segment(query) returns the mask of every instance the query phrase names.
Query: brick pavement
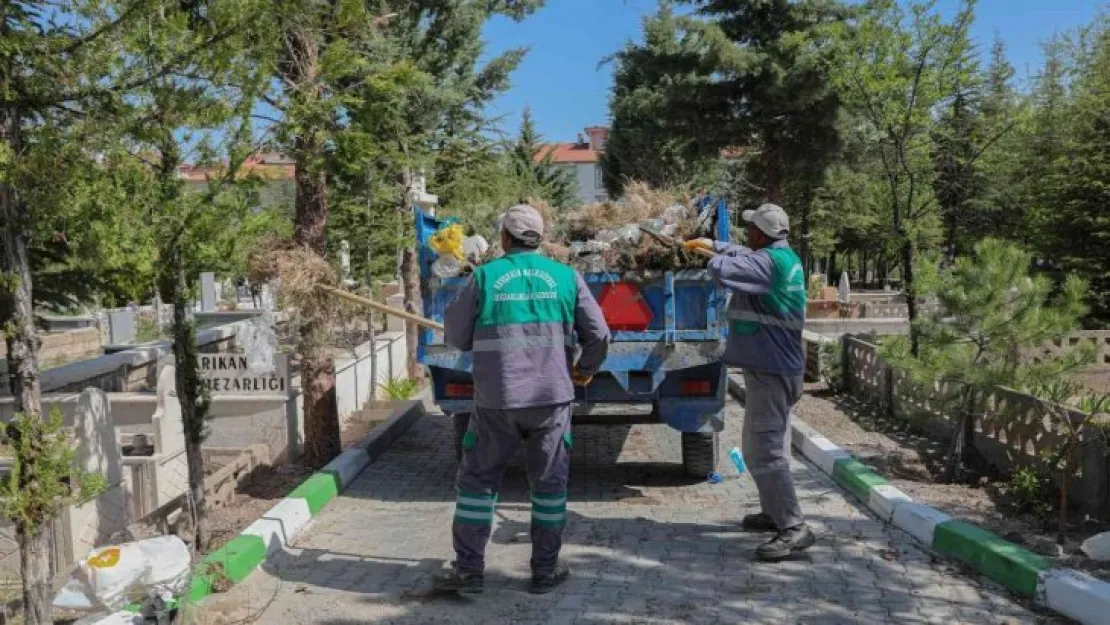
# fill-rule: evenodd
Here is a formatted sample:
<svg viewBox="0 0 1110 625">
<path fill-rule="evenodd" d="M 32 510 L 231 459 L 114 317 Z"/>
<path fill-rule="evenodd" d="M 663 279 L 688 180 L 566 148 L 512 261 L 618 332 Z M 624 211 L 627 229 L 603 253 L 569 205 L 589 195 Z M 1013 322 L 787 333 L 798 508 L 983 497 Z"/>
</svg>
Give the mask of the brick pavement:
<svg viewBox="0 0 1110 625">
<path fill-rule="evenodd" d="M 844 494 L 820 471 L 795 456 L 794 470 L 804 511 L 819 534 L 818 544 L 803 558 L 774 565 L 753 562 L 752 551 L 764 537 L 737 532 L 737 519 L 756 508 L 755 488 L 749 477 L 728 477 L 722 484 L 695 483 L 682 476 L 678 434 L 663 426 L 576 427 L 568 526 L 563 557 L 571 565 L 574 578 L 550 596 L 527 595 L 529 506 L 522 467 L 512 465 L 506 475 L 488 560 L 485 594 L 473 599 L 429 599 L 419 594 L 452 557 L 449 527 L 453 511 L 455 465 L 449 418 L 430 414 L 415 425 L 381 460 L 372 466 L 304 532 L 293 549 L 274 555 L 266 566 L 217 602 L 205 625 L 231 620 L 268 624 L 302 623 L 320 625 L 457 623 L 462 624 L 634 624 L 667 625 L 712 623 L 789 624 L 1057 623 L 1014 602 L 1005 590 L 933 557 L 904 533 L 885 526 Z M 730 403 L 730 426 L 721 439 L 724 451 L 739 442 L 740 407 Z"/>
</svg>

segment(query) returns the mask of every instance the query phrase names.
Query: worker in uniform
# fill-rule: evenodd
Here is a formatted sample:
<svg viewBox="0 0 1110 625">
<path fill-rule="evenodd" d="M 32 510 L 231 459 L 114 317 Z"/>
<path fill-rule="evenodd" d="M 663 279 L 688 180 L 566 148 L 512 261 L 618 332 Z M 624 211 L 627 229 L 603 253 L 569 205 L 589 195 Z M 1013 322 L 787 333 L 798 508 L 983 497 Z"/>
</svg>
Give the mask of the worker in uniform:
<svg viewBox="0 0 1110 625">
<path fill-rule="evenodd" d="M 709 271 L 716 281 L 731 292 L 728 314 L 729 331 L 724 360 L 729 366 L 742 368 L 745 387 L 745 416 L 742 431 L 742 450 L 759 493 L 761 512 L 744 517 L 741 526 L 750 531 L 775 532 L 775 538 L 757 548 L 758 559 L 776 562 L 811 547 L 816 539 L 804 521 L 790 470 L 790 415 L 803 390 L 804 357 L 802 337 L 806 308 L 806 282 L 802 262 L 788 244 L 789 219 L 782 207 L 766 203 L 754 210 L 743 211 L 742 216 L 747 225 L 747 246 L 696 239 L 685 242 L 687 249 L 702 248 L 718 253 L 709 262 Z"/>
<path fill-rule="evenodd" d="M 485 548 L 491 533 L 496 501 L 504 467 L 520 446 L 524 444 L 526 469 L 531 491 L 532 593 L 546 593 L 569 577 L 569 570 L 558 562 L 565 522 L 571 445 L 571 416 L 575 385 L 586 386 L 606 358 L 610 336 L 603 314 L 582 278 L 570 267 L 543 256 L 538 250 L 545 230 L 542 216 L 532 206 L 518 205 L 508 209 L 501 221 L 502 258 L 477 267 L 444 314 L 445 343 L 473 354 L 474 404 L 469 427 L 462 440 L 462 457 L 457 476 L 457 499 L 452 529 L 456 560 L 452 571 L 436 579 L 437 589 L 465 593 L 482 592 Z M 575 336 L 581 352 L 575 365 Z"/>
</svg>

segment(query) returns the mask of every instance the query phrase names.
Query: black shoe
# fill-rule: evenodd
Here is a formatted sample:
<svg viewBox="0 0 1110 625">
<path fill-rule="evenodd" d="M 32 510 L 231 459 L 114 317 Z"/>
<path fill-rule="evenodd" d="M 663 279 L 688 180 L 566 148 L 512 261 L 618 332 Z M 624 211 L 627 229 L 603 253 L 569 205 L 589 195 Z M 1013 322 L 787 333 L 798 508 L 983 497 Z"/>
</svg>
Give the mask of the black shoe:
<svg viewBox="0 0 1110 625">
<path fill-rule="evenodd" d="M 783 560 L 812 546 L 815 542 L 815 536 L 805 523 L 799 525 L 780 532 L 770 541 L 759 546 L 756 550 L 757 559 L 763 561 L 774 562 Z"/>
<path fill-rule="evenodd" d="M 741 527 L 746 531 L 753 532 L 778 532 L 777 526 L 770 516 L 763 512 L 749 515 L 744 517 L 741 523 Z"/>
<path fill-rule="evenodd" d="M 484 573 L 460 571 L 456 569 L 439 575 L 434 578 L 434 591 L 441 593 L 474 594 L 481 594 L 484 589 Z"/>
<path fill-rule="evenodd" d="M 550 592 L 569 578 L 570 572 L 566 566 L 560 565 L 553 572 L 546 574 L 533 574 L 529 591 L 533 594 L 546 594 Z"/>
</svg>

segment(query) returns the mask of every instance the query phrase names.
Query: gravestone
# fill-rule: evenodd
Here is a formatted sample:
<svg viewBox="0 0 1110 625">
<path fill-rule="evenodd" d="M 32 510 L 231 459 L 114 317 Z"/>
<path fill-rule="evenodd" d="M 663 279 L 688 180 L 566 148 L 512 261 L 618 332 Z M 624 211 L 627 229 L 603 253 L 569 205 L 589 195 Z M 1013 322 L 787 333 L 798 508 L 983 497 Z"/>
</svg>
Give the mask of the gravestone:
<svg viewBox="0 0 1110 625">
<path fill-rule="evenodd" d="M 110 311 L 108 315 L 109 335 L 109 343 L 113 345 L 119 345 L 132 343 L 135 339 L 136 331 L 136 313 L 132 310 Z"/>
<path fill-rule="evenodd" d="M 406 321 L 400 317 L 390 314 L 386 314 L 386 330 L 390 332 L 401 332 L 405 330 Z M 403 294 L 397 293 L 386 298 L 386 305 L 396 309 L 404 310 L 404 299 Z"/>
<path fill-rule="evenodd" d="M 59 547 L 62 566 L 67 566 L 93 548 L 101 545 L 113 534 L 121 530 L 132 521 L 123 479 L 123 466 L 107 394 L 97 388 L 88 388 L 80 394 L 73 416 L 73 429 L 77 444 L 75 451 L 75 464 L 86 471 L 104 476 L 107 489 L 94 499 L 79 506 L 71 507 L 65 517 L 66 540 Z"/>
<path fill-rule="evenodd" d="M 847 271 L 843 271 L 839 284 L 839 296 L 838 298 L 840 302 L 845 304 L 850 303 L 850 283 Z"/>
<path fill-rule="evenodd" d="M 211 272 L 204 272 L 200 274 L 201 292 L 201 311 L 206 312 L 216 311 L 217 307 L 217 297 L 215 275 Z"/>
<path fill-rule="evenodd" d="M 341 240 L 340 245 L 339 257 L 340 263 L 340 276 L 345 281 L 349 279 L 351 275 L 350 260 L 350 243 L 346 240 Z"/>
<path fill-rule="evenodd" d="M 180 404 L 177 397 L 176 388 L 176 370 L 174 365 L 169 365 L 162 368 L 158 376 L 156 388 L 157 405 L 152 420 L 155 436 L 155 449 L 162 454 L 171 454 L 183 450 L 185 445 L 183 424 Z"/>
</svg>

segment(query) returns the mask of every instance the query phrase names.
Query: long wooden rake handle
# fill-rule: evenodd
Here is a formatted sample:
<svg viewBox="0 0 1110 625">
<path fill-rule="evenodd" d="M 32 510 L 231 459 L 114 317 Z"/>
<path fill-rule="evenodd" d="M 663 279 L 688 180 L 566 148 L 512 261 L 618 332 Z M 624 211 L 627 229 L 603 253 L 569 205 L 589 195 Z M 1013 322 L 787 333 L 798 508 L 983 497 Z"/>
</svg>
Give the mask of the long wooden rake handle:
<svg viewBox="0 0 1110 625">
<path fill-rule="evenodd" d="M 424 327 L 440 331 L 445 330 L 443 325 L 430 319 L 388 306 L 367 298 L 334 287 L 323 285 L 316 285 L 317 289 L 353 303 L 369 307 L 384 313 L 405 319 Z"/>
</svg>

